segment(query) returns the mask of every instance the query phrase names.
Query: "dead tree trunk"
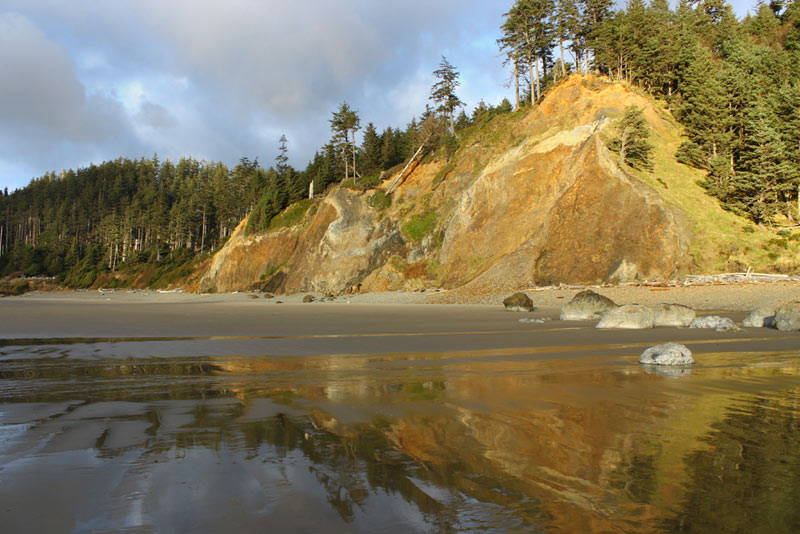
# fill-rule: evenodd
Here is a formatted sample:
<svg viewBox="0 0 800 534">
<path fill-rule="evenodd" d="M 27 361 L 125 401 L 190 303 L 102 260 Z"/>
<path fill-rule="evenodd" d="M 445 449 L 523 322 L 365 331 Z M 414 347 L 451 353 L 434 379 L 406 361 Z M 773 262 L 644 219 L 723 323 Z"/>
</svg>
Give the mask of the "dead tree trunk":
<svg viewBox="0 0 800 534">
<path fill-rule="evenodd" d="M 413 163 L 419 154 L 421 153 L 427 142 L 427 138 L 420 146 L 412 157 L 409 161 L 404 167 L 401 172 L 398 176 L 392 183 L 386 192 L 387 195 L 391 194 L 391 193 L 399 184 L 412 163 Z"/>
</svg>

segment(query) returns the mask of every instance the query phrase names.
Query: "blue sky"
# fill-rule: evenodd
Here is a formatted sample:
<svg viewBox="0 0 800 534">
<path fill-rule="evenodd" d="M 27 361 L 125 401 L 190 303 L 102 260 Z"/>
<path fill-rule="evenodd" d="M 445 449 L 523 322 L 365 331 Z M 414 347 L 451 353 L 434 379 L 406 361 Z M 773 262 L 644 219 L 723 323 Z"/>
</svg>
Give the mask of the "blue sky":
<svg viewBox="0 0 800 534">
<path fill-rule="evenodd" d="M 502 17 L 513 0 L 406 0 L 400 3 L 369 0 L 297 0 L 291 3 L 268 0 L 103 0 L 0 0 L 0 188 L 14 189 L 51 170 L 74 168 L 123 156 L 137 158 L 157 153 L 161 159 L 185 156 L 234 164 L 242 155 L 272 165 L 281 134 L 288 136 L 290 162 L 301 170 L 315 151 L 330 138 L 328 118 L 344 99 L 359 112 L 363 125 L 373 121 L 379 129 L 404 125 L 424 110 L 433 80 L 432 73 L 443 55 L 462 72 L 461 97 L 471 109 L 482 99 L 492 104 L 511 94 L 496 42 Z M 745 14 L 750 2 L 733 2 L 737 14 Z"/>
</svg>

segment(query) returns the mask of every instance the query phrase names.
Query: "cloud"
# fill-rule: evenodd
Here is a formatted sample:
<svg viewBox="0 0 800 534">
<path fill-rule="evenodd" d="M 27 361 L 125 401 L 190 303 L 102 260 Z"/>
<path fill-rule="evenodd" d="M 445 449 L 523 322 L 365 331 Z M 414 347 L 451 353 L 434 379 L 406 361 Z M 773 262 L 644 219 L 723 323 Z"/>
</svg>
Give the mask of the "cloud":
<svg viewBox="0 0 800 534">
<path fill-rule="evenodd" d="M 175 119 L 166 108 L 158 104 L 153 103 L 149 101 L 145 101 L 141 103 L 139 111 L 135 116 L 136 120 L 143 125 L 149 128 L 157 130 L 163 130 L 171 127 L 177 124 Z"/>
<path fill-rule="evenodd" d="M 122 106 L 118 102 L 103 95 L 89 94 L 78 78 L 74 62 L 61 46 L 48 39 L 33 22 L 21 14 L 2 13 L 0 19 L 0 103 L 0 158 L 28 162 L 36 161 L 46 166 L 42 170 L 60 168 L 65 160 L 74 160 L 76 152 L 84 158 L 92 158 L 105 153 L 107 149 L 122 151 L 135 149 L 139 144 L 130 127 Z"/>
<path fill-rule="evenodd" d="M 271 164 L 280 134 L 287 134 L 293 164 L 300 168 L 330 137 L 328 121 L 331 112 L 345 99 L 361 114 L 362 123 L 374 122 L 379 128 L 401 127 L 424 110 L 434 71 L 443 53 L 463 72 L 461 98 L 473 106 L 481 97 L 491 102 L 505 80 L 499 58 L 479 58 L 485 43 L 492 43 L 506 5 L 482 0 L 408 0 L 404 2 L 376 2 L 372 0 L 298 0 L 294 2 L 174 0 L 120 0 L 113 2 L 38 0 L 6 0 L 3 5 L 18 12 L 0 14 L 0 101 L 0 169 L 32 168 L 34 174 L 121 156 L 139 157 L 157 152 L 162 158 L 188 156 L 234 163 L 243 155 Z"/>
</svg>

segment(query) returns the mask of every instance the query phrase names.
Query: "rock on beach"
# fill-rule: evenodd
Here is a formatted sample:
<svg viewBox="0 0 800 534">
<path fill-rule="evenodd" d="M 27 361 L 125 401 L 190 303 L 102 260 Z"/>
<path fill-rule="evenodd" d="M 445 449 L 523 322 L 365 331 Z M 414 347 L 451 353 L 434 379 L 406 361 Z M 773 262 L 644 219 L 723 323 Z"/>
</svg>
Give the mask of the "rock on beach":
<svg viewBox="0 0 800 534">
<path fill-rule="evenodd" d="M 504 299 L 503 303 L 507 311 L 522 312 L 529 312 L 533 310 L 534 306 L 532 301 L 524 292 L 518 292 Z"/>
<path fill-rule="evenodd" d="M 647 365 L 677 366 L 690 365 L 695 363 L 690 350 L 684 345 L 676 343 L 667 343 L 647 348 L 641 355 L 639 359 L 639 363 Z"/>
<path fill-rule="evenodd" d="M 690 307 L 678 304 L 666 304 L 660 303 L 652 306 L 654 314 L 654 326 L 675 327 L 688 327 L 696 317 L 695 311 Z"/>
<path fill-rule="evenodd" d="M 607 312 L 596 326 L 596 328 L 603 329 L 644 329 L 653 328 L 654 324 L 655 315 L 652 309 L 646 306 L 635 304 L 631 304 L 618 307 Z"/>
<path fill-rule="evenodd" d="M 751 327 L 760 328 L 764 327 L 769 328 L 774 327 L 776 311 L 775 307 L 760 307 L 751 312 L 743 321 L 742 324 L 745 327 Z"/>
<path fill-rule="evenodd" d="M 800 301 L 793 301 L 782 304 L 776 311 L 774 323 L 775 328 L 782 331 L 796 331 L 800 330 Z"/>
<path fill-rule="evenodd" d="M 736 331 L 741 330 L 730 318 L 711 315 L 694 319 L 690 324 L 688 328 L 697 329 L 713 329 L 718 332 L 731 331 Z"/>
<path fill-rule="evenodd" d="M 604 296 L 596 293 L 590 290 L 586 290 L 579 293 L 568 303 L 562 309 L 560 315 L 561 320 L 581 321 L 588 320 L 598 320 L 607 312 L 618 307 L 615 302 Z"/>
</svg>

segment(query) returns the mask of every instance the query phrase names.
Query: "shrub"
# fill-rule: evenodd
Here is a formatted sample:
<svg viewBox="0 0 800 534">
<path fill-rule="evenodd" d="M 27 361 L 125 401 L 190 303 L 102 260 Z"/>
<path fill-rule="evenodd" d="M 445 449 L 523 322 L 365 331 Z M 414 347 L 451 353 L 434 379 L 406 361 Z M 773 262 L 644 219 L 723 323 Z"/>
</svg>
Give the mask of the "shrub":
<svg viewBox="0 0 800 534">
<path fill-rule="evenodd" d="M 415 214 L 410 218 L 409 222 L 403 225 L 401 229 L 404 235 L 413 241 L 417 242 L 423 239 L 433 231 L 437 221 L 437 215 L 435 209 L 421 213 Z"/>
<path fill-rule="evenodd" d="M 367 205 L 379 211 L 381 211 L 391 206 L 392 201 L 390 195 L 388 195 L 382 191 L 375 191 L 367 200 Z"/>
</svg>

